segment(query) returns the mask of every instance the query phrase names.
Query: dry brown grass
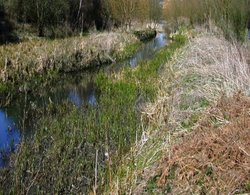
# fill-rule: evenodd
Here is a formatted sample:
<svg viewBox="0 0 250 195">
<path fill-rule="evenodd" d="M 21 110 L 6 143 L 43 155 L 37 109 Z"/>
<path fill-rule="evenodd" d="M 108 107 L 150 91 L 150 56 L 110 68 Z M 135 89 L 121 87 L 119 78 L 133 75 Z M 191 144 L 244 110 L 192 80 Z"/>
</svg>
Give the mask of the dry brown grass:
<svg viewBox="0 0 250 195">
<path fill-rule="evenodd" d="M 238 94 L 231 98 L 222 98 L 217 105 L 208 110 L 208 115 L 200 122 L 198 127 L 190 134 L 185 137 L 181 142 L 172 146 L 169 152 L 166 152 L 161 164 L 162 175 L 158 182 L 159 186 L 171 186 L 172 192 L 174 194 L 199 193 L 208 194 L 233 194 L 241 192 L 250 192 L 249 186 L 250 176 L 250 98 Z"/>
<path fill-rule="evenodd" d="M 249 163 L 247 156 L 244 151 L 249 155 L 249 130 L 240 128 L 250 124 L 246 124 L 236 121 L 250 118 L 243 115 L 249 113 L 250 99 L 240 96 L 229 99 L 225 98 L 220 101 L 217 105 L 209 109 L 210 105 L 215 105 L 220 98 L 224 93 L 224 97 L 231 96 L 237 91 L 242 91 L 242 94 L 249 94 L 250 90 L 249 69 L 243 50 L 244 48 L 236 43 L 230 43 L 223 38 L 218 30 L 213 34 L 206 32 L 202 29 L 193 33 L 197 36 L 189 42 L 185 47 L 181 49 L 171 58 L 172 60 L 161 69 L 157 100 L 153 103 L 147 103 L 142 110 L 142 128 L 147 129 L 133 151 L 124 159 L 128 158 L 122 166 L 126 172 L 120 173 L 122 179 L 117 177 L 115 194 L 164 194 L 172 190 L 171 194 L 188 194 L 188 192 L 196 194 L 201 192 L 213 194 L 217 192 L 212 185 L 216 185 L 220 189 L 222 193 L 229 189 L 234 190 L 233 185 L 242 181 L 243 186 L 249 176 L 249 167 L 244 166 L 250 164 L 240 164 L 234 173 L 229 170 L 234 167 L 227 155 L 230 151 L 234 157 L 243 153 L 243 157 L 239 156 L 238 161 Z M 224 173 L 227 178 L 225 181 L 216 175 L 219 169 L 223 165 Z M 214 147 L 216 151 L 212 151 L 211 163 L 206 158 L 207 152 Z M 161 176 L 159 183 L 162 188 L 158 188 L 156 184 L 160 169 L 162 178 Z M 198 168 L 193 165 L 184 166 L 188 161 L 197 163 Z M 236 113 L 239 108 L 239 116 L 232 115 L 231 119 L 227 114 Z M 205 169 L 210 176 L 200 177 Z M 176 150 L 176 146 L 181 148 L 180 150 L 185 152 L 175 154 Z M 170 181 L 168 177 L 172 177 L 174 168 L 176 177 Z M 179 159 L 181 168 L 175 167 Z M 235 126 L 238 128 L 238 132 L 233 132 Z M 164 157 L 161 163 L 160 160 L 162 153 Z M 197 153 L 197 146 L 199 146 L 200 153 Z M 197 175 L 192 175 L 196 170 L 198 170 Z M 230 187 L 226 188 L 227 181 Z M 213 179 L 217 176 L 220 180 Z M 191 182 L 197 179 L 197 183 Z M 195 137 L 198 132 L 198 138 Z M 182 140 L 182 137 L 188 136 Z M 221 142 L 220 138 L 225 141 Z M 219 127 L 227 127 L 222 129 Z"/>
<path fill-rule="evenodd" d="M 20 44 L 6 45 L 0 47 L 0 82 L 6 82 L 9 80 L 21 80 L 29 78 L 37 74 L 45 73 L 51 71 L 76 71 L 85 68 L 89 68 L 93 67 L 114 61 L 116 57 L 121 57 L 118 55 L 123 55 L 124 51 L 128 45 L 138 42 L 137 38 L 133 35 L 128 33 L 122 33 L 104 32 L 94 34 L 84 37 L 75 37 L 64 39 L 51 41 L 49 40 L 32 40 L 21 43 Z"/>
<path fill-rule="evenodd" d="M 171 166 L 165 161 L 161 164 L 162 176 L 159 183 L 163 183 L 167 176 L 172 177 L 173 172 L 176 168 L 174 163 L 176 159 L 170 151 L 174 150 L 171 145 L 179 140 L 179 136 L 188 136 L 185 140 L 180 140 L 183 145 L 182 150 L 191 150 L 187 154 L 186 158 L 193 161 L 192 157 L 196 152 L 194 145 L 187 147 L 191 143 L 196 144 L 200 141 L 205 140 L 206 136 L 211 135 L 212 137 L 204 142 L 200 142 L 199 149 L 204 151 L 208 148 L 216 147 L 213 142 L 212 138 L 216 138 L 218 132 L 211 133 L 212 129 L 207 128 L 203 134 L 199 136 L 200 140 L 193 137 L 197 132 L 190 134 L 191 130 L 200 128 L 200 122 L 204 116 L 209 117 L 213 109 L 208 109 L 210 106 L 215 104 L 222 95 L 226 97 L 232 96 L 235 92 L 240 91 L 244 94 L 248 95 L 250 91 L 249 67 L 244 52 L 244 48 L 236 43 L 231 43 L 227 41 L 217 32 L 214 34 L 200 30 L 195 38 L 191 40 L 188 45 L 180 50 L 173 58 L 170 64 L 166 65 L 161 74 L 161 87 L 158 99 L 155 103 L 146 107 L 145 113 L 147 118 L 152 126 L 159 124 L 161 131 L 160 136 L 165 138 L 165 142 L 161 144 L 158 150 L 165 151 L 164 155 L 166 159 L 174 159 Z M 157 178 L 158 173 L 155 167 L 158 163 L 146 168 L 146 172 L 141 174 L 144 179 L 142 179 L 142 184 L 137 186 L 134 192 L 138 194 L 165 193 L 173 189 L 172 194 L 176 194 L 199 193 L 203 192 L 212 194 L 217 192 L 210 186 L 206 186 L 207 181 L 200 177 L 203 172 L 198 172 L 200 181 L 196 183 L 178 183 L 182 178 L 187 177 L 186 182 L 196 177 L 189 174 L 188 170 L 190 169 L 195 172 L 199 168 L 185 167 L 186 161 L 182 162 L 183 170 L 177 177 L 176 182 L 172 181 L 167 181 L 163 186 L 165 189 L 163 191 L 154 187 L 154 178 Z M 224 125 L 228 124 L 228 118 L 218 115 L 215 118 L 214 125 Z M 209 171 L 215 172 L 207 161 L 203 159 L 200 163 L 205 163 L 201 167 L 210 175 Z M 235 136 L 238 132 L 226 131 L 219 134 L 229 141 L 225 136 Z M 226 190 L 224 184 L 219 182 L 215 185 L 223 192 Z M 239 133 L 238 139 L 244 141 L 247 134 L 244 130 L 243 134 Z M 237 182 L 232 174 L 231 182 L 227 189 L 232 189 L 232 184 Z M 223 155 L 218 161 L 223 161 Z M 239 147 L 247 147 L 247 144 Z M 238 107 L 238 103 L 233 105 Z M 229 159 L 225 159 L 225 163 Z M 217 181 L 211 180 L 216 183 Z"/>
<path fill-rule="evenodd" d="M 216 35 L 216 36 L 210 33 L 203 33 L 195 38 L 176 56 L 175 61 L 172 66 L 172 68 L 175 73 L 175 81 L 172 86 L 173 90 L 173 94 L 172 109 L 170 119 L 170 124 L 172 128 L 178 130 L 189 129 L 195 126 L 196 121 L 198 121 L 200 113 L 208 106 L 216 102 L 219 97 L 223 94 L 231 96 L 237 91 L 242 91 L 245 95 L 250 95 L 250 87 L 249 66 L 244 54 L 244 48 L 236 43 L 227 42 L 224 37 Z M 193 117 L 193 121 L 189 120 Z"/>
<path fill-rule="evenodd" d="M 169 102 L 171 109 L 168 126 L 178 138 L 180 134 L 185 138 L 175 140 L 177 143 L 167 149 L 160 167 L 162 172 L 161 177 L 158 182 L 159 186 L 163 187 L 165 191 L 174 194 L 186 194 L 193 193 L 214 194 L 219 193 L 226 194 L 235 193 L 245 188 L 249 181 L 250 177 L 250 147 L 249 124 L 250 99 L 242 95 L 233 95 L 238 91 L 245 95 L 250 95 L 250 81 L 247 48 L 237 43 L 231 43 L 225 40 L 222 36 L 202 32 L 186 46 L 176 57 L 172 65 L 173 72 L 175 73 L 175 81 L 172 86 L 172 101 Z M 224 97 L 217 103 L 221 96 Z"/>
</svg>

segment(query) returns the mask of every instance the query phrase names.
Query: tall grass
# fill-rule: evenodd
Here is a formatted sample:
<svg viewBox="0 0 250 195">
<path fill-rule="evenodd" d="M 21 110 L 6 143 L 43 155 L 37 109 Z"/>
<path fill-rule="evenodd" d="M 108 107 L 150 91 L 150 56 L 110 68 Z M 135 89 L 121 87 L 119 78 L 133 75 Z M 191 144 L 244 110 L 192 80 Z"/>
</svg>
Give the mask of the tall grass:
<svg viewBox="0 0 250 195">
<path fill-rule="evenodd" d="M 226 1 L 218 0 L 169 0 L 165 2 L 165 15 L 168 20 L 174 19 L 175 22 L 178 23 L 180 17 L 187 18 L 189 19 L 191 24 L 197 24 L 205 23 L 210 25 L 212 19 L 221 29 L 222 29 L 226 37 L 229 38 L 235 37 L 239 40 L 244 40 L 246 35 L 246 24 L 248 19 L 250 19 L 250 0 L 224 0 Z"/>
<path fill-rule="evenodd" d="M 147 105 L 143 111 L 142 117 L 144 122 L 147 122 L 148 126 L 143 125 L 149 130 L 142 134 L 142 138 L 135 147 L 132 148 L 130 153 L 123 158 L 122 165 L 118 170 L 116 177 L 113 178 L 112 189 L 105 194 L 166 194 L 170 193 L 177 194 L 181 194 L 180 190 L 175 193 L 171 181 L 174 179 L 178 180 L 184 178 L 180 177 L 175 177 L 175 167 L 168 172 L 168 177 L 164 178 L 169 182 L 161 190 L 157 184 L 161 173 L 159 173 L 159 164 L 167 159 L 171 159 L 174 165 L 176 161 L 172 158 L 173 154 L 167 149 L 171 149 L 171 145 L 179 141 L 186 147 L 185 142 L 182 142 L 182 137 L 190 133 L 191 130 L 195 129 L 204 115 L 207 116 L 207 109 L 212 105 L 223 95 L 232 96 L 237 90 L 249 95 L 250 90 L 249 67 L 242 52 L 242 48 L 239 44 L 230 42 L 225 39 L 223 35 L 217 36 L 202 29 L 202 33 L 198 35 L 194 32 L 198 36 L 189 41 L 187 45 L 176 52 L 171 58 L 170 63 L 165 64 L 161 70 L 161 75 L 158 94 L 155 102 Z M 218 108 L 211 108 L 212 115 L 211 122 L 219 128 L 224 124 L 228 123 L 227 116 L 222 117 L 218 117 L 214 115 Z M 190 186 L 186 185 L 180 187 L 187 190 L 194 190 Z M 188 170 L 181 173 L 189 178 L 187 181 L 190 181 Z M 203 163 L 199 168 L 207 165 L 207 161 L 198 161 Z M 184 153 L 190 161 L 193 161 L 193 157 Z M 205 150 L 210 143 L 206 144 L 206 146 L 202 147 L 201 151 Z M 192 185 L 199 188 L 199 184 L 193 182 Z M 179 147 L 174 147 L 173 150 L 178 151 Z M 166 151 L 164 157 L 160 156 Z M 195 140 L 191 136 L 189 140 Z M 200 138 L 198 141 L 205 141 Z M 196 139 L 194 145 L 198 143 Z M 187 167 L 184 162 L 183 167 Z M 191 179 L 195 178 L 196 174 L 194 175 Z M 192 135 L 196 136 L 194 131 Z M 210 121 L 206 119 L 206 123 Z M 229 141 L 227 146 L 231 144 Z M 213 185 L 210 189 L 214 189 Z M 190 151 L 193 152 L 192 147 Z"/>
<path fill-rule="evenodd" d="M 31 40 L 23 42 L 19 44 L 7 45 L 0 46 L 0 104 L 3 104 L 7 93 L 13 93 L 26 90 L 27 91 L 31 91 L 39 87 L 48 81 L 52 80 L 59 75 L 60 72 L 78 71 L 83 69 L 92 68 L 106 64 L 112 63 L 128 57 L 133 54 L 140 44 L 139 40 L 132 34 L 126 33 L 111 33 L 104 32 L 102 33 L 98 33 L 83 37 L 74 37 L 58 40 Z"/>
<path fill-rule="evenodd" d="M 246 95 L 250 95 L 250 90 L 249 86 L 250 82 L 249 75 L 249 66 L 245 58 L 243 47 L 240 44 L 227 41 L 222 35 L 215 35 L 211 33 L 205 33 L 204 28 L 202 33 L 198 36 L 189 42 L 189 44 L 181 50 L 173 63 L 172 68 L 175 74 L 175 81 L 171 84 L 172 92 L 171 110 L 169 116 L 169 124 L 176 132 L 184 132 L 192 130 L 196 125 L 205 109 L 210 105 L 214 104 L 222 95 L 228 96 L 232 96 L 235 92 L 240 91 Z"/>
</svg>

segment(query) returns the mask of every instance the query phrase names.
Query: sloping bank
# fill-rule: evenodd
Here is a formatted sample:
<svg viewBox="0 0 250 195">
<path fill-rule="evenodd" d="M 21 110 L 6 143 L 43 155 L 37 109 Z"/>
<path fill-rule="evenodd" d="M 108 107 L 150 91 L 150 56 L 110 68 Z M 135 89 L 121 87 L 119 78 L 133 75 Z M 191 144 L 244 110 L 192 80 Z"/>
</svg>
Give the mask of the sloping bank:
<svg viewBox="0 0 250 195">
<path fill-rule="evenodd" d="M 10 166 L 0 170 L 0 191 L 8 193 L 28 194 L 39 193 L 55 193 L 72 194 L 70 193 L 82 194 L 92 191 L 99 194 L 106 190 L 117 171 L 120 166 L 120 161 L 125 154 L 129 151 L 131 147 L 141 135 L 143 129 L 140 122 L 140 111 L 146 101 L 152 101 L 156 96 L 158 81 L 159 68 L 170 59 L 176 50 L 183 45 L 186 38 L 180 35 L 176 37 L 176 41 L 156 53 L 152 60 L 142 62 L 134 70 L 126 66 L 120 73 L 110 73 L 100 72 L 96 77 L 96 84 L 101 92 L 97 100 L 98 104 L 93 107 L 90 106 L 86 109 L 81 107 L 81 109 L 67 102 L 59 106 L 51 102 L 46 109 L 46 115 L 42 116 L 37 126 L 36 131 L 32 139 L 23 139 L 17 152 L 11 157 Z"/>
<path fill-rule="evenodd" d="M 170 62 L 162 68 L 158 94 L 155 102 L 146 105 L 142 112 L 142 122 L 144 131 L 136 146 L 132 148 L 130 153 L 123 158 L 122 165 L 114 176 L 107 194 L 209 194 L 223 194 L 246 193 L 250 191 L 250 155 L 249 145 L 250 143 L 249 120 L 250 97 L 249 99 L 250 88 L 249 66 L 246 61 L 240 45 L 236 43 L 232 44 L 227 41 L 217 31 L 216 33 L 203 31 L 197 34 L 194 30 L 191 36 L 195 36 L 186 46 L 177 52 Z"/>
<path fill-rule="evenodd" d="M 95 68 L 98 66 L 105 64 L 109 64 L 115 61 L 118 61 L 127 57 L 134 53 L 139 44 L 139 40 L 131 33 L 117 33 L 111 32 L 109 33 L 101 33 L 93 34 L 83 37 L 75 37 L 58 40 L 32 40 L 18 44 L 10 45 L 5 45 L 0 47 L 0 93 L 2 94 L 11 91 L 18 91 L 29 90 L 37 87 L 46 81 L 58 75 L 57 72 L 64 72 L 77 71 L 88 68 Z"/>
</svg>

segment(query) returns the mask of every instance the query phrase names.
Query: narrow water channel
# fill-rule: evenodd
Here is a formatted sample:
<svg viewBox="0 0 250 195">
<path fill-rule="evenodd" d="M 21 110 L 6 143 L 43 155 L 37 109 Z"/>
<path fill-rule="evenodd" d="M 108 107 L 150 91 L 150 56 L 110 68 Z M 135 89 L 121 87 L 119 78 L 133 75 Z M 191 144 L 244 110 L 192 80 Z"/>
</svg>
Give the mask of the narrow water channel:
<svg viewBox="0 0 250 195">
<path fill-rule="evenodd" d="M 0 167 L 3 167 L 7 165 L 9 155 L 15 151 L 23 136 L 30 134 L 35 130 L 35 124 L 38 119 L 34 114 L 34 110 L 38 110 L 45 111 L 47 106 L 52 102 L 55 104 L 60 104 L 66 101 L 70 102 L 81 109 L 84 105 L 93 106 L 97 105 L 97 90 L 95 86 L 94 80 L 96 72 L 84 72 L 80 73 L 77 73 L 73 75 L 67 75 L 62 77 L 62 80 L 53 85 L 48 89 L 41 89 L 39 95 L 25 94 L 21 94 L 6 107 L 0 109 Z M 131 68 L 135 67 L 140 61 L 149 59 L 153 57 L 155 52 L 166 45 L 167 41 L 164 33 L 158 33 L 154 39 L 144 44 L 131 58 L 120 63 L 116 66 L 130 66 Z"/>
</svg>

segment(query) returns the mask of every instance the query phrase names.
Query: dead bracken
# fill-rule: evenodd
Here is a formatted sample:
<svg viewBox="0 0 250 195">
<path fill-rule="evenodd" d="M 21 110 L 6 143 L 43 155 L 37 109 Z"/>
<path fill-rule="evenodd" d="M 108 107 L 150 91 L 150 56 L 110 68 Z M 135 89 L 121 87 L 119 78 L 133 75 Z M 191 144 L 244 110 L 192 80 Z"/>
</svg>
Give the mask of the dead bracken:
<svg viewBox="0 0 250 195">
<path fill-rule="evenodd" d="M 158 182 L 159 186 L 174 194 L 189 193 L 214 194 L 230 194 L 250 192 L 250 117 L 250 98 L 237 94 L 230 98 L 223 97 L 218 101 L 217 105 L 208 109 L 208 114 L 200 121 L 198 126 L 191 134 L 187 135 L 178 143 L 173 145 L 165 154 L 160 165 L 161 176 Z"/>
</svg>

